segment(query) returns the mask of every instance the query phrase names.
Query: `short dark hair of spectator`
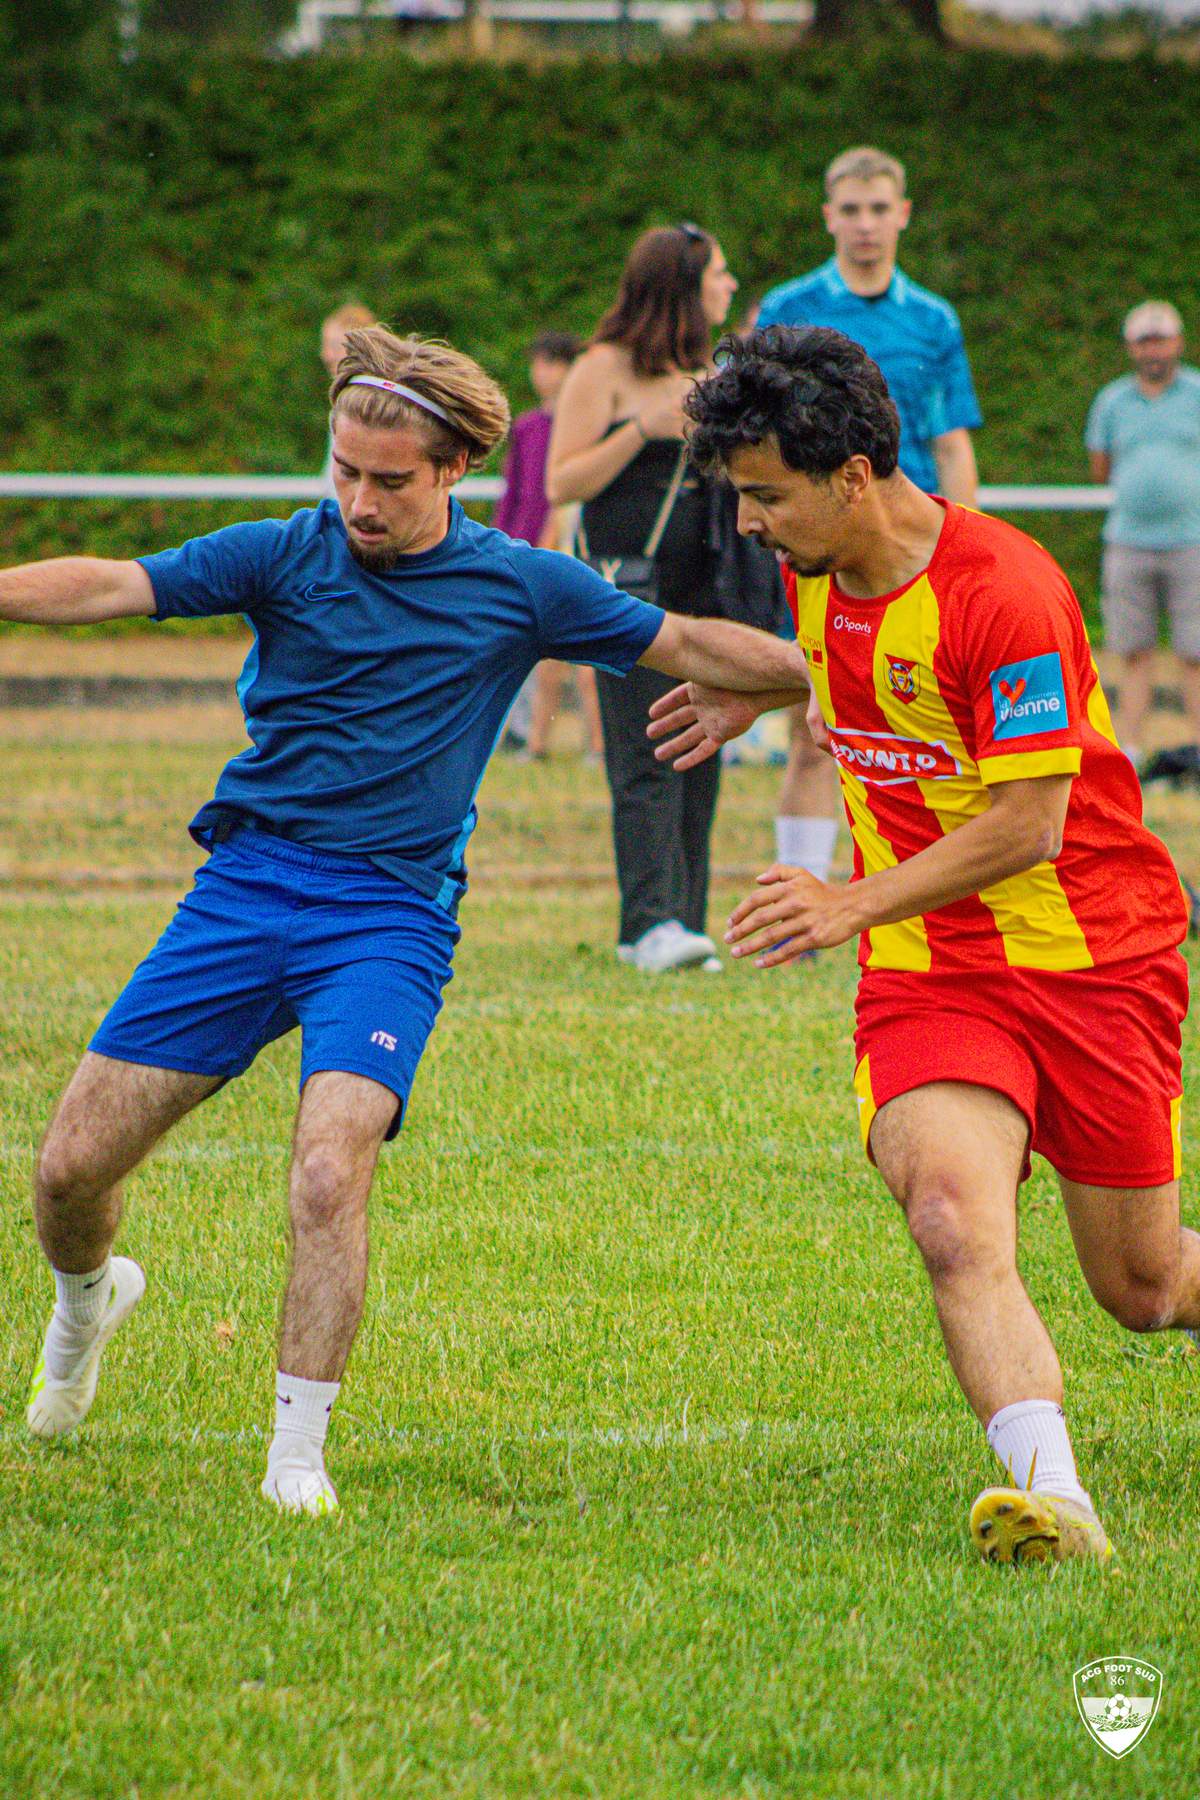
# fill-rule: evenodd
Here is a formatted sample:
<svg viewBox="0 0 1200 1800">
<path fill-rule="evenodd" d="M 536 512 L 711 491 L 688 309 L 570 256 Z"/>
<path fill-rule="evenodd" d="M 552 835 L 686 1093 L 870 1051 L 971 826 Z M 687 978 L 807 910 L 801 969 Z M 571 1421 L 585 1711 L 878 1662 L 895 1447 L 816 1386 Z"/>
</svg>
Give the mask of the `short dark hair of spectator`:
<svg viewBox="0 0 1200 1800">
<path fill-rule="evenodd" d="M 582 339 L 573 332 L 549 330 L 539 334 L 529 348 L 529 359 L 540 358 L 557 364 L 572 365 L 583 349 Z"/>
<path fill-rule="evenodd" d="M 812 477 L 827 477 L 856 454 L 866 456 L 877 479 L 887 479 L 897 468 L 900 428 L 898 415 L 881 371 L 862 348 L 845 335 L 829 328 L 773 326 L 757 329 L 743 338 L 730 333 L 717 345 L 717 372 L 696 386 L 683 405 L 693 424 L 689 439 L 692 460 L 705 473 L 719 472 L 736 449 L 774 439 L 786 466 Z"/>
<path fill-rule="evenodd" d="M 637 238 L 622 273 L 616 302 L 597 327 L 593 343 L 616 343 L 630 350 L 635 372 L 643 378 L 667 374 L 674 368 L 691 372 L 708 362 L 711 352 L 711 330 L 701 302 L 701 280 L 715 248 L 715 239 L 698 227 L 690 224 L 649 230 Z"/>
</svg>

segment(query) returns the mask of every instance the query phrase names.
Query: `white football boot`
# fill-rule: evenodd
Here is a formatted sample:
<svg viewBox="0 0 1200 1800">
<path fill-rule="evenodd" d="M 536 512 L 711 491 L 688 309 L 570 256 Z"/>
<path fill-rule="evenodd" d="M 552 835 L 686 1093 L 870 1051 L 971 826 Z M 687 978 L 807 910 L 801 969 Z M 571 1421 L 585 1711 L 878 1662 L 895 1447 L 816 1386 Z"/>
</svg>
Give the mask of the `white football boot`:
<svg viewBox="0 0 1200 1800">
<path fill-rule="evenodd" d="M 323 1467 L 318 1469 L 281 1461 L 276 1467 L 269 1467 L 261 1489 L 263 1496 L 282 1512 L 321 1517 L 337 1512 L 339 1505 L 338 1498 L 331 1482 Z"/>
<path fill-rule="evenodd" d="M 112 1282 L 107 1310 L 95 1326 L 95 1334 L 66 1378 L 56 1379 L 47 1375 L 45 1346 L 32 1382 L 26 1416 L 30 1431 L 39 1438 L 50 1439 L 72 1432 L 85 1418 L 95 1398 L 101 1354 L 112 1336 L 137 1305 L 145 1290 L 145 1275 L 137 1263 L 126 1257 L 114 1257 L 111 1262 Z"/>
</svg>

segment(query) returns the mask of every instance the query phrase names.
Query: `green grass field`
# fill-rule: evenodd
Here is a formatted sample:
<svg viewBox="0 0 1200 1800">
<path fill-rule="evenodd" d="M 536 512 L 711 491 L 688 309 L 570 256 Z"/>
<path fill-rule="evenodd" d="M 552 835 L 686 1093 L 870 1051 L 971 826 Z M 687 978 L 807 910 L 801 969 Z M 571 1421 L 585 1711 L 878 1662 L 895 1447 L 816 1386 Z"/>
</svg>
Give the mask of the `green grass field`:
<svg viewBox="0 0 1200 1800">
<path fill-rule="evenodd" d="M 191 1118 L 131 1183 L 123 1246 L 148 1269 L 147 1300 L 106 1356 L 95 1412 L 75 1441 L 36 1448 L 21 1428 L 25 1390 L 51 1291 L 28 1221 L 28 1166 L 48 1109 L 103 1008 L 164 922 L 192 860 L 181 828 L 237 736 L 221 710 L 203 719 L 11 718 L 0 730 L 8 777 L 0 804 L 0 1135 L 4 1158 L 0 1380 L 0 1794 L 88 1800 L 588 1796 L 596 1800 L 999 1797 L 1192 1796 L 1200 1782 L 1197 1544 L 1200 1360 L 1176 1339 L 1129 1339 L 1086 1297 L 1052 1182 L 1041 1165 L 1023 1196 L 1023 1270 L 1061 1348 L 1077 1451 L 1121 1554 L 1118 1568 L 993 1569 L 976 1562 L 964 1532 L 969 1501 L 996 1473 L 944 1363 L 923 1278 L 899 1216 L 860 1156 L 849 1088 L 853 962 L 848 949 L 803 969 L 646 980 L 615 964 L 603 777 L 570 761 L 489 773 L 456 976 L 399 1144 L 384 1153 L 373 1202 L 373 1260 L 367 1311 L 332 1432 L 329 1461 L 344 1509 L 330 1522 L 279 1519 L 259 1498 L 286 1238 L 282 1193 L 298 1054 L 286 1039 Z M 1146 1657 L 1165 1673 L 1162 1711 L 1145 1740 L 1118 1765 L 1086 1737 L 1071 1694 L 1074 1668 L 1113 1652 Z M 767 860 L 776 774 L 738 770 L 726 780 L 716 861 L 734 872 Z M 1197 846 L 1195 804 L 1155 802 L 1187 861 Z M 747 887 L 740 871 L 717 885 L 714 922 Z"/>
</svg>

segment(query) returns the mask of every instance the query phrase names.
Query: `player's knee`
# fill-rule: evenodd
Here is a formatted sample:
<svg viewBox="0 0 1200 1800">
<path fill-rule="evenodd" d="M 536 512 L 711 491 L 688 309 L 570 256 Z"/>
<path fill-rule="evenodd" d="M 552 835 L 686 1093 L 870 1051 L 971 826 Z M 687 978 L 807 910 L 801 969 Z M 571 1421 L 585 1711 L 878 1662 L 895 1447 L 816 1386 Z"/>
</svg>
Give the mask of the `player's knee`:
<svg viewBox="0 0 1200 1800">
<path fill-rule="evenodd" d="M 331 1144 L 315 1145 L 298 1155 L 293 1168 L 291 1189 L 293 1218 L 298 1227 L 316 1230 L 329 1228 L 359 1205 L 358 1185 L 354 1164 L 341 1147 Z"/>
<path fill-rule="evenodd" d="M 1174 1285 L 1167 1277 L 1157 1279 L 1127 1280 L 1119 1286 L 1097 1295 L 1100 1304 L 1115 1320 L 1128 1330 L 1138 1333 L 1151 1333 L 1165 1329 L 1172 1323 L 1175 1307 Z"/>
<path fill-rule="evenodd" d="M 958 1184 L 951 1177 L 922 1182 L 910 1195 L 904 1205 L 910 1232 L 931 1278 L 935 1281 L 952 1279 L 978 1266 L 981 1260 L 987 1260 L 977 1236 L 970 1228 L 964 1196 Z"/>
<path fill-rule="evenodd" d="M 96 1197 L 100 1190 L 95 1173 L 88 1161 L 83 1147 L 71 1133 L 51 1132 L 42 1146 L 35 1165 L 35 1193 L 39 1204 L 53 1208 L 73 1205 Z"/>
</svg>

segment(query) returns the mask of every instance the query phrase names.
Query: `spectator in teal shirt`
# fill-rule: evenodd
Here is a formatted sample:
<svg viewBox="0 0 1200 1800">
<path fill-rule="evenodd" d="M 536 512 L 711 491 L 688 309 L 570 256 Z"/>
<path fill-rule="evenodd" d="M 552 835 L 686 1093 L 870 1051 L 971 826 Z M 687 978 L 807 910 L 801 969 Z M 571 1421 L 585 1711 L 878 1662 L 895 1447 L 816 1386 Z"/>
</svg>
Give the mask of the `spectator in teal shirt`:
<svg viewBox="0 0 1200 1800">
<path fill-rule="evenodd" d="M 1168 616 L 1172 646 L 1180 662 L 1189 733 L 1188 766 L 1200 775 L 1200 523 L 1200 370 L 1182 363 L 1184 340 L 1181 316 L 1169 302 L 1151 301 L 1135 307 L 1124 323 L 1124 339 L 1134 370 L 1103 387 L 1094 400 L 1085 431 L 1093 480 L 1114 483 L 1114 502 L 1103 529 L 1102 604 L 1106 646 L 1122 659 L 1116 724 L 1119 741 L 1137 766 L 1141 760 L 1161 611 Z"/>
</svg>

